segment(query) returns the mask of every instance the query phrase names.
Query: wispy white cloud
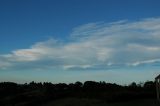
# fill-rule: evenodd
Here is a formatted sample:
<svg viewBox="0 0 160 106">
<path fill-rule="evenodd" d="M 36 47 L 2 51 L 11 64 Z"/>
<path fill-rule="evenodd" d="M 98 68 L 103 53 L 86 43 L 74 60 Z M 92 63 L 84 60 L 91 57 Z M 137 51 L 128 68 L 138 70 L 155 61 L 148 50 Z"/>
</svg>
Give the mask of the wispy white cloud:
<svg viewBox="0 0 160 106">
<path fill-rule="evenodd" d="M 127 65 L 131 66 L 136 66 L 146 64 L 152 64 L 157 62 L 160 63 L 160 59 L 154 59 L 152 60 L 140 61 L 135 62 Z"/>
<path fill-rule="evenodd" d="M 51 39 L 47 41 L 41 42 L 36 43 L 29 48 L 25 49 L 21 49 L 15 50 L 8 54 L 0 54 L 0 69 L 15 68 L 21 67 L 22 68 L 59 68 L 64 70 L 69 69 L 94 69 L 112 67 L 116 65 L 127 66 L 137 66 L 143 64 L 152 64 L 155 62 L 159 62 L 160 58 L 160 18 L 151 18 L 149 19 L 145 19 L 133 22 L 131 22 L 124 20 L 116 22 L 109 23 L 99 22 L 95 23 L 91 23 L 74 28 L 72 33 L 70 35 L 71 42 L 66 43 L 60 42 L 54 39 Z"/>
</svg>

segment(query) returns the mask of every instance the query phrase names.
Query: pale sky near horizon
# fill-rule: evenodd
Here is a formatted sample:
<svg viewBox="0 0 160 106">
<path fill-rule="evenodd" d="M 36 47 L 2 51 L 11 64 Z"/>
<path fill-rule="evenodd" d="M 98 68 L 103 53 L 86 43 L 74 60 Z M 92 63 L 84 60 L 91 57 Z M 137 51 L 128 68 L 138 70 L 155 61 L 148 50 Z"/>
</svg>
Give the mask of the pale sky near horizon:
<svg viewBox="0 0 160 106">
<path fill-rule="evenodd" d="M 156 75 L 160 74 L 160 0 L 0 0 L 0 82 L 5 81 L 11 81 L 21 83 L 33 81 L 41 82 L 46 81 L 56 83 L 62 82 L 69 83 L 79 81 L 83 82 L 87 80 L 112 82 L 120 84 L 127 84 L 133 82 L 141 82 L 149 80 L 153 80 Z"/>
</svg>

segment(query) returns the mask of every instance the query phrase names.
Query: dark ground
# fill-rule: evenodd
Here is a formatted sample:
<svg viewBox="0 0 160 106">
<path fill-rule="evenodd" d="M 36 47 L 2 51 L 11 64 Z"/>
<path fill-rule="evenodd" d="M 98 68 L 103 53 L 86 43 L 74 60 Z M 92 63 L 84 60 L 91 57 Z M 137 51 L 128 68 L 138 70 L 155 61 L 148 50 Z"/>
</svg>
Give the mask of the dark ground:
<svg viewBox="0 0 160 106">
<path fill-rule="evenodd" d="M 100 100 L 92 99 L 82 99 L 70 98 L 66 98 L 68 99 L 63 99 L 50 102 L 43 105 L 41 106 L 160 106 L 160 103 L 157 102 L 157 100 L 149 99 L 141 100 L 137 100 L 125 102 L 114 103 L 110 103 L 104 102 Z"/>
<path fill-rule="evenodd" d="M 79 82 L 69 84 L 61 83 L 57 84 L 47 83 L 49 82 L 42 83 L 38 83 L 32 82 L 28 84 L 19 84 L 11 82 L 1 82 L 0 85 L 0 106 L 160 106 L 157 101 L 156 98 L 156 91 L 155 82 L 151 81 L 147 81 L 142 85 L 134 83 L 134 82 L 127 86 L 123 86 L 112 83 L 99 82 L 91 81 L 87 81 L 83 83 Z"/>
</svg>

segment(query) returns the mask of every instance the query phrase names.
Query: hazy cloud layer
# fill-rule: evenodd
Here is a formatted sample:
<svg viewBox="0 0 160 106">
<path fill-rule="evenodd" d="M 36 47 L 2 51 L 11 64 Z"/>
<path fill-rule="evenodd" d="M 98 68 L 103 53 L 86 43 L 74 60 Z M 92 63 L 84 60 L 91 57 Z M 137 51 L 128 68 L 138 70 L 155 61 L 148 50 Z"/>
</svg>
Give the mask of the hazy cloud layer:
<svg viewBox="0 0 160 106">
<path fill-rule="evenodd" d="M 118 66 L 122 67 L 139 66 L 139 65 L 159 63 L 160 61 L 160 18 L 151 18 L 149 19 L 145 19 L 133 22 L 128 21 L 126 20 L 110 23 L 99 22 L 95 23 L 91 23 L 74 28 L 70 36 L 71 42 L 68 43 L 64 42 L 60 42 L 54 39 L 49 39 L 48 41 L 40 42 L 36 43 L 27 49 L 23 49 L 15 50 L 8 54 L 0 54 L 0 69 L 4 69 L 3 70 L 12 68 L 19 69 L 23 68 L 28 69 L 44 69 L 53 68 L 66 70 L 75 69 L 80 69 L 78 70 L 87 69 L 105 69 L 114 67 Z"/>
</svg>

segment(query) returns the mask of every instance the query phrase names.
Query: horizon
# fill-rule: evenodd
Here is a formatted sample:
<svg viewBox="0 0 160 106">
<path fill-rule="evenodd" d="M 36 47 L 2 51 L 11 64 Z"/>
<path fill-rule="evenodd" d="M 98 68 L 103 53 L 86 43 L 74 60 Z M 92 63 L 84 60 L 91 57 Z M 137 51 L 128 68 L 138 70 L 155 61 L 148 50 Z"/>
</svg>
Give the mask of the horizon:
<svg viewBox="0 0 160 106">
<path fill-rule="evenodd" d="M 0 82 L 6 82 L 27 83 L 32 81 L 39 82 L 66 83 L 72 83 L 78 81 L 82 82 L 89 81 L 104 81 L 108 83 L 114 83 L 122 85 L 134 82 L 138 83 L 148 81 L 146 80 L 154 81 L 154 78 L 160 74 L 160 22 L 160 0 L 124 0 L 120 1 L 112 0 L 70 0 L 66 1 L 62 0 L 14 0 L 0 0 L 0 45 Z"/>
</svg>

